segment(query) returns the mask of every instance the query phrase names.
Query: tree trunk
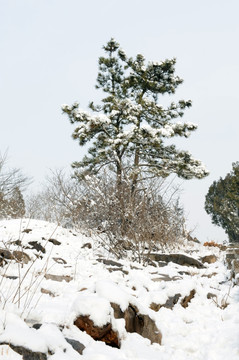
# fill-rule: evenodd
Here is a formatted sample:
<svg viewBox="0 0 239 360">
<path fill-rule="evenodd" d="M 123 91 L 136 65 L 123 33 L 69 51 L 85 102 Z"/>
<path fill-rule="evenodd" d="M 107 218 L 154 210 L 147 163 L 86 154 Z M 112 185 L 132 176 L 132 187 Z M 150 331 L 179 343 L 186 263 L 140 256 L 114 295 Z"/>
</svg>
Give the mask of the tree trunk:
<svg viewBox="0 0 239 360">
<path fill-rule="evenodd" d="M 138 172 L 137 172 L 133 174 L 133 177 L 131 187 L 131 195 L 132 199 L 134 197 L 137 186 L 138 178 Z M 136 171 L 139 164 L 139 150 L 140 149 L 136 148 L 135 153 L 134 166 L 134 168 Z"/>
</svg>

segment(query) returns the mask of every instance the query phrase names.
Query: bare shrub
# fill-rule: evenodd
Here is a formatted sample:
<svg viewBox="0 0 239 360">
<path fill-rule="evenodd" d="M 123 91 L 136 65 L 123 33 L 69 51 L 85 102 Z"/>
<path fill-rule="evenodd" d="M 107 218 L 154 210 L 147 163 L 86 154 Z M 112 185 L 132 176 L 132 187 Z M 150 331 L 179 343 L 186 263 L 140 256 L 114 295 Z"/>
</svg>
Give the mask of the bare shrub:
<svg viewBox="0 0 239 360">
<path fill-rule="evenodd" d="M 122 194 L 117 194 L 114 182 L 108 172 L 102 177 L 88 177 L 84 180 L 87 198 L 88 200 L 81 209 L 84 209 L 81 219 L 92 229 L 98 230 L 102 235 L 101 237 L 110 252 L 113 252 L 118 258 L 122 257 L 127 250 L 131 250 L 133 259 L 141 262 L 147 260 L 147 254 L 167 246 L 173 246 L 180 241 L 183 236 L 184 228 L 184 219 L 183 212 L 179 205 L 178 196 L 178 188 L 170 188 L 164 180 L 156 180 L 144 182 L 142 188 L 137 190 L 132 198 L 131 187 L 126 182 L 122 184 Z"/>
<path fill-rule="evenodd" d="M 32 218 L 45 220 L 51 222 L 55 222 L 63 226 L 70 227 L 76 226 L 79 221 L 79 208 L 82 194 L 81 187 L 78 181 L 70 176 L 66 175 L 62 170 L 51 171 L 51 176 L 48 177 L 46 182 L 43 186 L 43 190 L 35 194 L 29 195 L 26 199 L 26 213 L 28 217 Z"/>
<path fill-rule="evenodd" d="M 25 212 L 25 205 L 22 193 L 30 183 L 30 179 L 22 174 L 21 169 L 11 169 L 7 167 L 7 155 L 6 153 L 2 155 L 0 153 L 0 218 L 13 218 L 22 217 Z"/>
<path fill-rule="evenodd" d="M 108 250 L 120 258 L 131 250 L 132 258 L 138 261 L 144 261 L 148 254 L 161 248 L 178 244 L 184 233 L 184 216 L 178 200 L 179 188 L 173 186 L 164 180 L 148 180 L 143 182 L 132 197 L 131 185 L 125 181 L 121 183 L 120 194 L 114 179 L 109 171 L 103 172 L 101 176 L 87 176 L 80 181 L 65 175 L 61 170 L 52 173 L 44 190 L 39 194 L 31 198 L 28 204 L 28 212 L 32 217 L 39 218 L 49 221 L 55 221 L 64 226 L 74 226 L 83 229 L 93 231 L 100 237 L 103 244 Z"/>
</svg>

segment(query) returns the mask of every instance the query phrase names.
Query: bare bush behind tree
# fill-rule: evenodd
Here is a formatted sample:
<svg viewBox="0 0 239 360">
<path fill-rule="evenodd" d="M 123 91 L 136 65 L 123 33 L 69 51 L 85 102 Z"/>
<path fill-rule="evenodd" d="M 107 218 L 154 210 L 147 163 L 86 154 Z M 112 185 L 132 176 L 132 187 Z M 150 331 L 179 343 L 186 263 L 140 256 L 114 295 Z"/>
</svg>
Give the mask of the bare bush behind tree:
<svg viewBox="0 0 239 360">
<path fill-rule="evenodd" d="M 123 182 L 121 189 L 122 193 L 119 195 L 110 171 L 103 172 L 101 176 L 87 176 L 81 181 L 66 175 L 60 170 L 52 172 L 42 192 L 29 198 L 27 205 L 27 212 L 29 216 L 59 223 L 64 226 L 73 226 L 90 231 L 95 231 L 101 238 L 104 246 L 118 257 L 123 257 L 127 250 L 132 250 L 133 257 L 141 262 L 146 254 L 163 246 L 172 246 L 180 241 L 183 235 L 184 223 L 183 211 L 179 204 L 179 187 L 171 184 L 163 179 L 153 179 L 142 182 L 141 186 L 132 198 L 130 183 Z"/>
<path fill-rule="evenodd" d="M 105 173 L 101 178 L 97 177 L 87 177 L 84 181 L 87 188 L 88 203 L 84 204 L 83 218 L 90 228 L 98 230 L 102 235 L 101 237 L 108 250 L 113 253 L 119 258 L 123 256 L 127 250 L 132 250 L 132 255 L 135 260 L 143 261 L 147 254 L 166 246 L 172 246 L 179 243 L 183 236 L 184 222 L 183 210 L 179 205 L 178 197 L 179 193 L 179 187 L 174 188 L 170 187 L 166 181 L 162 179 L 155 179 L 142 183 L 142 188 L 138 190 L 134 197 L 131 196 L 131 185 L 125 182 L 122 185 L 122 193 L 119 198 L 115 186 L 109 173 Z"/>
</svg>

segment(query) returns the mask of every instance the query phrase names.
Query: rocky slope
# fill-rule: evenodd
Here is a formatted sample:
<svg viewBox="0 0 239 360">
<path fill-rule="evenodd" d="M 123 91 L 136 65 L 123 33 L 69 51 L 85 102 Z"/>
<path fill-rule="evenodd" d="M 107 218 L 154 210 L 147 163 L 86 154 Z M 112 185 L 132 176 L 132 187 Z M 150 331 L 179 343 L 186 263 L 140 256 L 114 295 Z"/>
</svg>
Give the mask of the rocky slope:
<svg viewBox="0 0 239 360">
<path fill-rule="evenodd" d="M 225 253 L 217 247 L 207 247 L 191 242 L 186 243 L 178 254 L 152 254 L 152 265 L 146 267 L 125 259 L 119 260 L 109 256 L 97 239 L 72 230 L 66 229 L 46 222 L 27 219 L 0 221 L 0 298 L 1 302 L 0 321 L 0 356 L 4 359 L 44 359 L 59 360 L 63 359 L 112 360 L 164 359 L 186 360 L 225 359 L 230 355 L 230 360 L 239 359 L 239 286 L 235 286 L 224 263 Z"/>
</svg>

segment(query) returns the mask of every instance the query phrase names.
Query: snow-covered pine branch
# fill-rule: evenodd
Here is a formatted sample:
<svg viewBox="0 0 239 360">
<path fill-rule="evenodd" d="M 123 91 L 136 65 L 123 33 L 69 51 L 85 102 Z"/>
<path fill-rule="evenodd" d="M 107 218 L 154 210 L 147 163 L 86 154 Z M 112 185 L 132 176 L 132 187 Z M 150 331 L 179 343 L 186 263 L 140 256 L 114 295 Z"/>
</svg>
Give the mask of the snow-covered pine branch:
<svg viewBox="0 0 239 360">
<path fill-rule="evenodd" d="M 90 111 L 81 110 L 78 103 L 62 106 L 63 112 L 67 114 L 71 123 L 76 125 L 73 135 L 74 139 L 79 141 L 80 146 L 89 145 L 87 156 L 73 165 L 75 169 L 79 168 L 81 173 L 97 172 L 110 164 L 115 171 L 119 185 L 127 172 L 127 178 L 132 178 L 132 189 L 136 189 L 138 183 L 143 176 L 143 172 L 150 170 L 151 174 L 156 177 L 169 175 L 174 172 L 180 177 L 187 179 L 196 178 L 200 179 L 208 175 L 208 172 L 200 160 L 194 159 L 190 153 L 186 151 L 177 150 L 174 145 L 165 144 L 165 139 L 171 139 L 177 136 L 188 138 L 191 133 L 197 129 L 197 125 L 190 122 L 184 122 L 176 120 L 182 118 L 185 110 L 192 105 L 191 100 L 181 100 L 176 103 L 172 101 L 166 108 L 158 102 L 159 97 L 165 94 L 173 94 L 183 80 L 175 75 L 175 69 L 176 59 L 167 59 L 161 62 L 146 62 L 144 56 L 139 54 L 134 58 L 128 57 L 115 40 L 111 39 L 103 48 L 107 55 L 99 58 L 99 70 L 96 87 L 107 94 L 100 105 L 95 105 L 92 101 L 89 107 Z M 127 165 L 127 171 L 123 171 Z"/>
</svg>

